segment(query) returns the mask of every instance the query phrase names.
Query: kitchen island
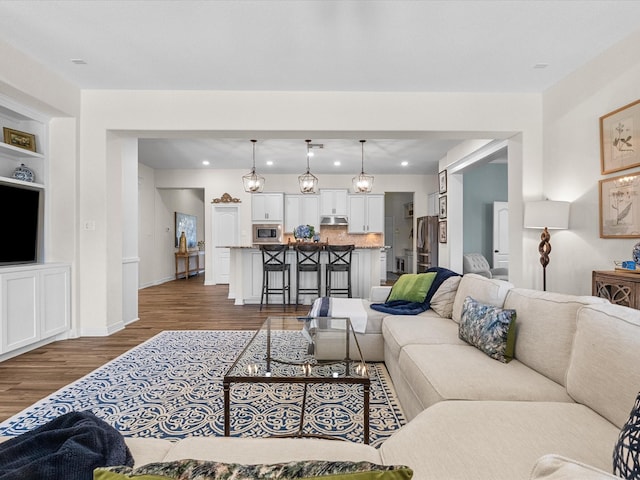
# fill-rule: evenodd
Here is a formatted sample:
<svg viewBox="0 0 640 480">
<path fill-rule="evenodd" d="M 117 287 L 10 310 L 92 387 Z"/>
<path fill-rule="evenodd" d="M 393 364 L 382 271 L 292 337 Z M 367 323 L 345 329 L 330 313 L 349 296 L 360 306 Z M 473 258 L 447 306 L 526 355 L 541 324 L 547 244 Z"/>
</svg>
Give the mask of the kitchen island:
<svg viewBox="0 0 640 480">
<path fill-rule="evenodd" d="M 259 304 L 261 295 L 262 281 L 262 255 L 258 246 L 231 246 L 230 251 L 229 298 L 234 299 L 236 305 Z M 354 298 L 367 298 L 372 286 L 380 285 L 380 246 L 356 246 L 352 256 L 351 274 L 352 294 Z M 295 304 L 296 280 L 296 253 L 292 244 L 287 253 L 287 261 L 290 265 L 290 275 L 291 301 Z M 300 275 L 303 289 L 313 287 L 316 278 L 314 274 L 304 274 Z M 324 295 L 326 282 L 324 265 L 328 262 L 328 253 L 323 251 L 321 255 L 322 271 L 322 295 Z M 342 275 L 336 275 L 332 281 L 332 288 L 346 288 L 346 278 Z M 316 297 L 312 294 L 300 294 L 300 304 L 311 304 Z M 270 304 L 276 304 L 281 303 L 281 297 L 273 294 L 270 298 Z M 281 281 L 278 277 L 274 276 L 273 281 Z"/>
</svg>

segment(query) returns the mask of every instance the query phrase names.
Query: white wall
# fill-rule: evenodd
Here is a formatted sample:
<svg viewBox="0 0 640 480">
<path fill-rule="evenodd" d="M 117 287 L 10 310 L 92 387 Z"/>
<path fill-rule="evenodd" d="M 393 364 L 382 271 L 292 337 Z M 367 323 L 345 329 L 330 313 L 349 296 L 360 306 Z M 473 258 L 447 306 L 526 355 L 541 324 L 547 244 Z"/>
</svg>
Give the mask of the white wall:
<svg viewBox="0 0 640 480">
<path fill-rule="evenodd" d="M 580 294 L 591 294 L 591 271 L 596 270 L 611 270 L 614 266 L 613 260 L 631 259 L 632 247 L 639 239 L 600 239 L 599 234 L 599 204 L 598 181 L 633 171 L 638 172 L 638 168 L 604 176 L 600 175 L 599 117 L 640 98 L 640 32 L 620 43 L 546 92 L 543 97 L 544 113 L 544 195 L 552 200 L 571 201 L 569 230 L 552 232 L 550 262 L 547 268 L 547 286 L 551 290 Z M 538 262 L 537 244 L 540 232 L 535 232 L 525 250 L 525 263 L 537 264 L 536 275 L 541 285 L 541 268 Z"/>
<path fill-rule="evenodd" d="M 225 192 L 242 201 L 238 204 L 240 220 L 240 245 L 248 245 L 252 244 L 251 231 L 251 195 L 243 191 L 241 178 L 247 171 L 238 170 L 154 170 L 141 166 L 141 187 L 146 192 L 141 197 L 146 214 L 141 211 L 141 233 L 149 241 L 155 237 L 156 254 L 152 257 L 141 249 L 141 286 L 153 285 L 168 280 L 173 274 L 173 250 L 161 249 L 162 238 L 166 236 L 167 220 L 174 210 L 167 208 L 164 201 L 156 199 L 155 205 L 148 198 L 154 193 L 148 191 L 152 182 L 159 191 L 170 191 L 183 188 L 204 188 L 204 229 L 200 228 L 201 222 L 198 218 L 198 236 L 202 230 L 207 247 L 212 244 L 212 227 L 208 221 L 211 217 L 212 199 L 221 197 Z M 437 188 L 437 175 L 386 175 L 375 177 L 374 193 L 395 192 L 416 192 L 416 211 L 426 211 L 426 202 L 427 194 Z M 265 192 L 299 193 L 297 175 L 266 175 Z M 352 175 L 321 175 L 319 179 L 319 188 L 350 188 Z M 207 254 L 205 258 L 205 283 L 212 284 L 214 278 L 213 255 Z M 155 216 L 155 225 L 151 226 L 148 221 L 150 216 Z M 153 262 L 154 268 L 148 262 Z M 167 257 L 171 257 L 168 264 Z"/>
</svg>

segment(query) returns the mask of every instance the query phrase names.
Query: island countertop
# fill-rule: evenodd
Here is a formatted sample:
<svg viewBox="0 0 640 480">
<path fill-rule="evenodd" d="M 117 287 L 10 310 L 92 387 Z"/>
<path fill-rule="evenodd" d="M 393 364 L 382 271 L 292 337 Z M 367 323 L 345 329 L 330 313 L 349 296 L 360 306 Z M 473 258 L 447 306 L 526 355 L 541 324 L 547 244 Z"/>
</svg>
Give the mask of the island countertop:
<svg viewBox="0 0 640 480">
<path fill-rule="evenodd" d="M 224 247 L 229 249 L 229 298 L 235 299 L 235 305 L 254 304 L 260 304 L 263 271 L 262 254 L 258 244 L 251 245 L 240 245 Z M 380 286 L 381 256 L 384 246 L 380 245 L 356 245 L 353 251 L 351 263 L 352 294 L 354 298 L 368 298 L 372 286 Z M 287 263 L 291 265 L 289 283 L 293 298 L 297 288 L 295 243 L 286 243 L 289 247 L 287 251 Z M 301 287 L 307 288 L 312 286 L 312 275 L 303 275 L 300 279 Z M 300 295 L 301 304 L 310 304 L 317 296 L 306 293 Z M 346 286 L 346 277 L 340 275 L 331 282 L 336 284 L 337 288 L 342 288 Z M 324 266 L 321 271 L 322 281 L 322 293 L 326 284 L 326 274 Z M 328 263 L 328 255 L 324 251 L 320 257 L 322 265 Z M 346 245 L 337 242 L 330 245 Z M 273 279 L 277 282 L 282 280 Z"/>
</svg>

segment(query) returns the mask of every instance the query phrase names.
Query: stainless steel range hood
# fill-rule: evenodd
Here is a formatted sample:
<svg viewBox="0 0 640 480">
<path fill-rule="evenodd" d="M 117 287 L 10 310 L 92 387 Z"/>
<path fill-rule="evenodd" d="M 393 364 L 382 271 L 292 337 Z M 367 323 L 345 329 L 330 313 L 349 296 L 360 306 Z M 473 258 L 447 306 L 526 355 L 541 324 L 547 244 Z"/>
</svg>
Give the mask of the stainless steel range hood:
<svg viewBox="0 0 640 480">
<path fill-rule="evenodd" d="M 322 216 L 320 224 L 326 226 L 330 226 L 337 225 L 335 226 L 344 225 L 348 225 L 348 220 L 346 216 Z"/>
</svg>

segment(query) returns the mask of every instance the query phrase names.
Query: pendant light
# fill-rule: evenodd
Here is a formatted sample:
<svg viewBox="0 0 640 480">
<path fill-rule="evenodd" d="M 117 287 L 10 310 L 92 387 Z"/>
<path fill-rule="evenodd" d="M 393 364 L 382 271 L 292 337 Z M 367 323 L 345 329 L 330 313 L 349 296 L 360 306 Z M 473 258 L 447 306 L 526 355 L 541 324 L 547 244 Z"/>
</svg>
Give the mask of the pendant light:
<svg viewBox="0 0 640 480">
<path fill-rule="evenodd" d="M 361 171 L 360 175 L 353 177 L 352 181 L 353 187 L 355 193 L 371 193 L 374 179 L 372 175 L 365 174 L 364 169 L 364 144 L 367 140 L 360 140 L 361 144 L 362 156 L 362 160 Z"/>
<path fill-rule="evenodd" d="M 310 144 L 311 140 L 307 139 L 306 141 L 307 145 L 307 168 L 306 173 L 298 177 L 299 182 L 299 186 L 301 193 L 306 194 L 311 194 L 316 193 L 317 186 L 318 182 L 318 178 L 310 173 L 309 165 L 310 149 Z"/>
<path fill-rule="evenodd" d="M 257 175 L 255 169 L 255 149 L 257 140 L 253 139 L 251 141 L 253 145 L 253 164 L 251 172 L 248 174 L 243 176 L 242 179 L 245 192 L 252 193 L 259 193 L 263 191 L 265 181 L 264 177 Z"/>
</svg>

